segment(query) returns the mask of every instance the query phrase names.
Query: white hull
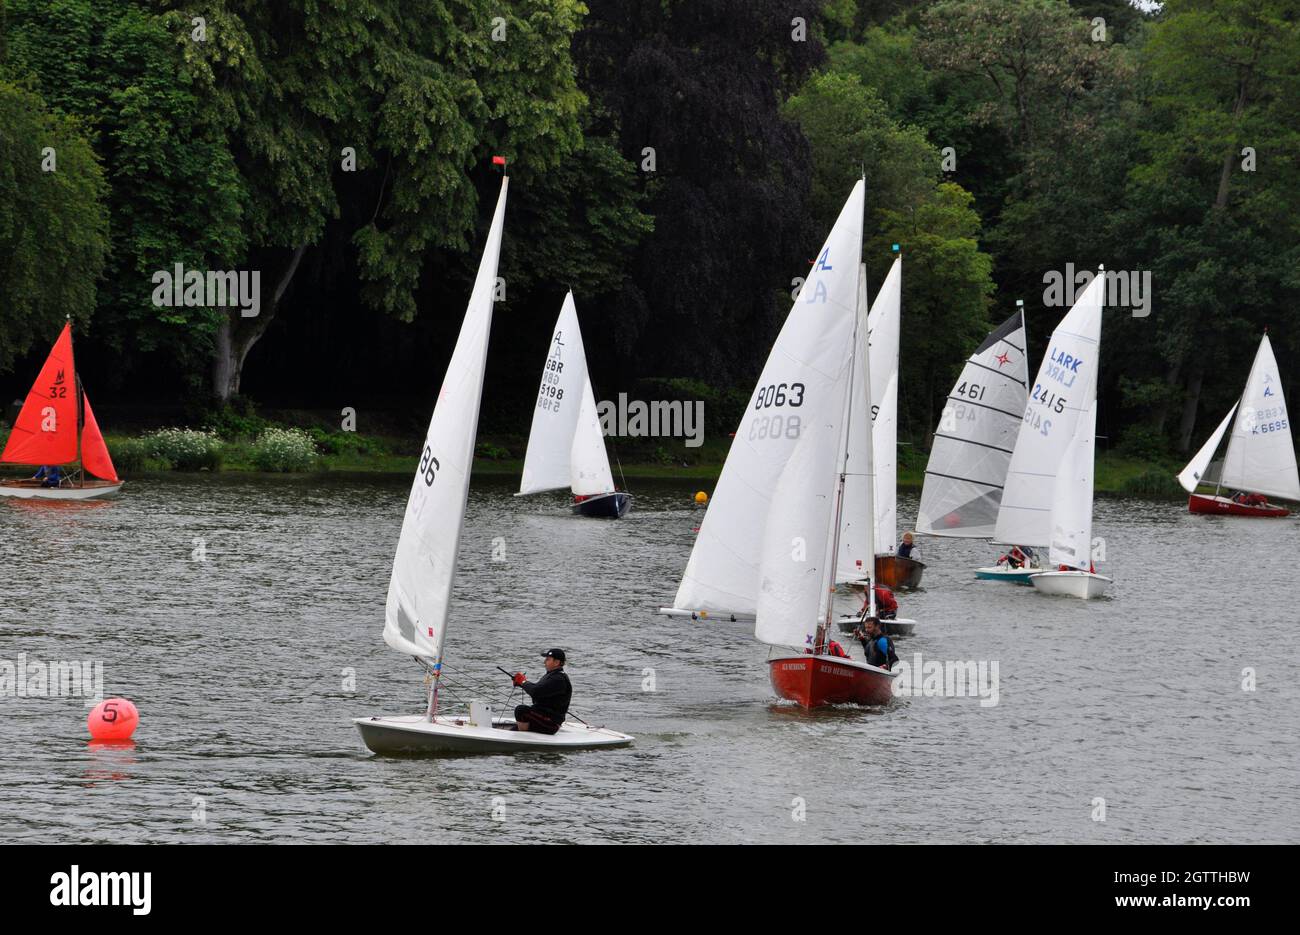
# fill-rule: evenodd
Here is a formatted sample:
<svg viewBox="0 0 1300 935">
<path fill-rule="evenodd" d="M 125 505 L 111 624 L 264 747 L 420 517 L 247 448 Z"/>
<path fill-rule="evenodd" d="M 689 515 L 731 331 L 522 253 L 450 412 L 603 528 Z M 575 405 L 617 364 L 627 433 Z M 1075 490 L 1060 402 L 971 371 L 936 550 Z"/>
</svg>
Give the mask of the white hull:
<svg viewBox="0 0 1300 935">
<path fill-rule="evenodd" d="M 881 621 L 887 635 L 898 637 L 913 636 L 917 620 L 908 618 L 895 618 Z M 851 633 L 860 625 L 862 618 L 857 614 L 840 614 L 837 621 L 840 631 L 844 633 Z"/>
<path fill-rule="evenodd" d="M 36 485 L 29 485 L 23 482 L 0 482 L 0 497 L 11 497 L 21 499 L 78 500 L 116 495 L 123 486 L 123 482 L 110 483 L 98 482 L 89 483 L 84 486 L 72 486 L 53 488 L 47 488 Z"/>
<path fill-rule="evenodd" d="M 542 750 L 570 750 L 628 746 L 634 737 L 605 728 L 596 728 L 570 722 L 564 723 L 556 734 L 548 735 L 530 731 L 517 731 L 471 724 L 467 716 L 452 717 L 438 716 L 431 722 L 421 715 L 356 718 L 354 722 L 368 748 L 378 754 L 494 754 Z M 514 720 L 507 718 L 493 718 L 495 724 L 512 724 Z"/>
<path fill-rule="evenodd" d="M 1109 577 L 1082 571 L 1052 571 L 1036 573 L 1030 576 L 1031 583 L 1040 592 L 1055 596 L 1065 596 L 1088 600 L 1102 596 L 1106 588 L 1113 581 Z"/>
</svg>

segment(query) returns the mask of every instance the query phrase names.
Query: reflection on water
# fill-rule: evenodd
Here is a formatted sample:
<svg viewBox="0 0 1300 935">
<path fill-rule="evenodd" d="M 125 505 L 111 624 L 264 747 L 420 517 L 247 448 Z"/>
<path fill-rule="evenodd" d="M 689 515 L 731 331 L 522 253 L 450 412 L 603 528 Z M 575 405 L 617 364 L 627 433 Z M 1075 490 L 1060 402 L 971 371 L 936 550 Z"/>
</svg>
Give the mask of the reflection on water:
<svg viewBox="0 0 1300 935">
<path fill-rule="evenodd" d="M 423 760 L 376 759 L 362 747 L 349 718 L 422 709 L 421 671 L 382 643 L 382 607 L 408 483 L 401 478 L 139 477 L 114 501 L 79 503 L 0 502 L 0 660 L 102 660 L 106 693 L 133 699 L 142 716 L 132 747 L 99 748 L 87 744 L 84 698 L 0 696 L 0 831 L 6 840 L 139 841 L 642 841 L 789 842 L 876 841 L 1297 841 L 1300 822 L 1293 786 L 1300 720 L 1294 564 L 1297 522 L 1191 517 L 1180 504 L 1098 500 L 1096 534 L 1106 537 L 1109 598 L 1091 603 L 1043 597 L 1030 589 L 974 580 L 970 569 L 996 555 L 993 546 L 962 540 L 922 540 L 926 590 L 901 598 L 902 613 L 921 622 L 900 656 L 999 662 L 999 705 L 983 708 L 976 698 L 907 697 L 876 713 L 841 708 L 810 714 L 773 701 L 762 647 L 743 626 L 659 617 L 652 610 L 670 602 L 702 515 L 690 502 L 696 485 L 638 484 L 635 511 L 619 523 L 571 517 L 563 497 L 513 498 L 506 482 L 475 482 L 448 640 L 448 695 L 517 703 L 498 667 L 540 673 L 540 649 L 566 646 L 578 714 L 638 736 L 627 750 Z M 1093 799 L 1106 799 L 1107 821 L 1093 822 Z M 1257 691 L 1241 691 L 1244 669 L 1254 669 Z M 915 499 L 903 496 L 901 516 L 914 516 Z"/>
</svg>

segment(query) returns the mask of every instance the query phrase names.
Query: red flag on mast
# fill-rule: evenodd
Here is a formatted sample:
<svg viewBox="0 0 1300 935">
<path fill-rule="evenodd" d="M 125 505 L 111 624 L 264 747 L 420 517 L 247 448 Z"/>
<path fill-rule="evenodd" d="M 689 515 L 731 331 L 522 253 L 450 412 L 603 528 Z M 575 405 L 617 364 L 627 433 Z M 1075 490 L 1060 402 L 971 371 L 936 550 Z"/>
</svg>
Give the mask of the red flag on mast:
<svg viewBox="0 0 1300 935">
<path fill-rule="evenodd" d="M 75 371 L 70 324 L 66 324 L 31 389 L 17 418 L 0 460 L 7 463 L 34 465 L 58 465 L 75 461 L 77 456 L 78 415 Z"/>
</svg>

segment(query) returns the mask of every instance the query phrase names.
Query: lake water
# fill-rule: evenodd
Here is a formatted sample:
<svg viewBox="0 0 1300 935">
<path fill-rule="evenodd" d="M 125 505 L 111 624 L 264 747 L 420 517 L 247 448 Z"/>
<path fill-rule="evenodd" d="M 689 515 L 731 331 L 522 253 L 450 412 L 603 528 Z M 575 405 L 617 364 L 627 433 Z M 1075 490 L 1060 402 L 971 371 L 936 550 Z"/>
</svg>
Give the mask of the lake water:
<svg viewBox="0 0 1300 935">
<path fill-rule="evenodd" d="M 102 660 L 106 694 L 132 698 L 142 715 L 132 748 L 91 748 L 84 699 L 0 697 L 0 836 L 7 842 L 168 842 L 1201 842 L 1300 841 L 1297 522 L 1190 517 L 1182 504 L 1098 499 L 1094 533 L 1106 538 L 1105 571 L 1117 579 L 1106 599 L 1091 603 L 1041 596 L 1032 589 L 974 580 L 970 570 L 997 554 L 986 543 L 924 539 L 925 591 L 901 597 L 902 613 L 921 621 L 916 637 L 898 642 L 900 657 L 998 662 L 999 704 L 983 707 L 977 698 L 909 697 L 879 711 L 840 709 L 808 713 L 774 702 L 762 647 L 747 627 L 664 618 L 652 610 L 671 601 L 702 514 L 691 508 L 692 486 L 637 483 L 634 511 L 619 523 L 570 517 L 564 497 L 514 498 L 505 480 L 474 483 L 447 646 L 450 688 L 483 682 L 486 696 L 504 702 L 510 685 L 494 666 L 540 674 L 540 649 L 566 646 L 578 714 L 637 736 L 626 750 L 438 759 L 377 759 L 362 746 L 351 717 L 422 710 L 422 673 L 381 640 L 384 595 L 408 486 L 406 478 L 286 478 L 232 475 L 139 477 L 118 500 L 86 504 L 0 503 L 0 660 Z M 916 498 L 901 497 L 903 520 L 915 516 Z M 1242 691 L 1245 668 L 1254 669 L 1257 690 Z"/>
</svg>

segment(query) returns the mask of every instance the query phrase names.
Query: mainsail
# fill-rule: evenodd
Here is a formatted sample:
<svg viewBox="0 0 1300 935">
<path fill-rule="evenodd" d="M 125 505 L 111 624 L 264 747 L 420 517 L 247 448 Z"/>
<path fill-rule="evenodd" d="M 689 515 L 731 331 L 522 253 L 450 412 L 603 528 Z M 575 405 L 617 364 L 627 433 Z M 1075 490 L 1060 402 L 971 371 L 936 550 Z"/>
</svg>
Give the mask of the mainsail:
<svg viewBox="0 0 1300 935">
<path fill-rule="evenodd" d="M 1250 373 L 1228 444 L 1221 477 L 1224 486 L 1300 501 L 1300 479 L 1283 390 L 1270 340 L 1266 333 L 1262 339 Z"/>
<path fill-rule="evenodd" d="M 492 315 L 508 183 L 504 177 L 466 314 L 437 399 L 404 516 L 388 592 L 384 637 L 391 648 L 416 656 L 440 660 L 467 499 Z"/>
<path fill-rule="evenodd" d="M 848 364 L 852 350 L 864 210 L 864 183 L 858 181 L 845 204 L 777 338 L 736 434 L 675 599 L 676 610 L 755 615 L 766 526 L 777 484 L 806 426 L 815 422 L 838 426 L 844 410 Z M 809 554 L 824 543 L 809 543 Z"/>
<path fill-rule="evenodd" d="M 899 367 L 899 345 L 901 325 L 901 255 L 894 262 L 871 308 L 868 323 L 870 334 L 870 369 L 872 432 L 875 467 L 875 547 L 878 554 L 894 554 L 897 542 L 897 517 L 896 496 L 897 474 L 897 423 Z"/>
<path fill-rule="evenodd" d="M 993 536 L 1005 480 L 1028 398 L 1026 340 L 1023 311 L 1017 312 L 992 331 L 968 360 L 950 394 L 934 436 L 918 512 L 917 532 L 954 537 L 989 538 Z"/>
<path fill-rule="evenodd" d="M 0 462 L 27 465 L 57 465 L 75 462 L 78 454 L 78 405 L 76 376 L 70 322 L 64 327 L 30 390 L 16 419 L 7 443 L 0 457 Z"/>
<path fill-rule="evenodd" d="M 1000 543 L 1048 547 L 1052 537 L 1051 509 L 1056 474 L 1080 419 L 1084 418 L 1096 394 L 1097 375 L 1105 276 L 1101 273 L 1095 276 L 1052 334 L 1029 396 L 1012 455 L 993 537 Z"/>
</svg>

